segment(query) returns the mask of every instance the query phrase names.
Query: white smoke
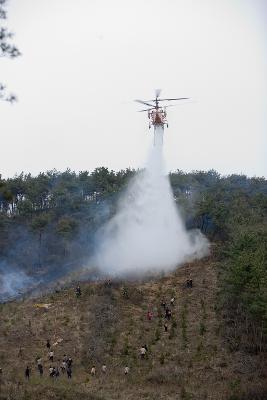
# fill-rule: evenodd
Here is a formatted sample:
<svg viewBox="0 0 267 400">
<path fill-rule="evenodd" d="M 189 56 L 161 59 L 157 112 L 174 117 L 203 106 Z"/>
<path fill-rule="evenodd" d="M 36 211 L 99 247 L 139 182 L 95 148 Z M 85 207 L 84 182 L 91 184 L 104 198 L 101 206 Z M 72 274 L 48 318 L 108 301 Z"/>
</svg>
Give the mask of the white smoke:
<svg viewBox="0 0 267 400">
<path fill-rule="evenodd" d="M 199 231 L 187 232 L 176 206 L 168 177 L 164 172 L 162 149 L 163 137 L 163 128 L 156 128 L 154 136 L 154 145 L 148 160 L 145 170 L 136 175 L 130 182 L 126 191 L 118 203 L 118 210 L 114 217 L 104 226 L 99 234 L 100 242 L 95 262 L 102 272 L 113 275 L 133 275 L 154 271 L 164 271 L 173 269 L 178 265 L 186 261 L 204 256 L 208 253 L 208 241 Z"/>
<path fill-rule="evenodd" d="M 5 265 L 0 265 L 0 302 L 9 299 L 13 297 L 17 297 L 21 292 L 29 287 L 33 284 L 34 280 L 23 272 L 12 268 Z"/>
</svg>

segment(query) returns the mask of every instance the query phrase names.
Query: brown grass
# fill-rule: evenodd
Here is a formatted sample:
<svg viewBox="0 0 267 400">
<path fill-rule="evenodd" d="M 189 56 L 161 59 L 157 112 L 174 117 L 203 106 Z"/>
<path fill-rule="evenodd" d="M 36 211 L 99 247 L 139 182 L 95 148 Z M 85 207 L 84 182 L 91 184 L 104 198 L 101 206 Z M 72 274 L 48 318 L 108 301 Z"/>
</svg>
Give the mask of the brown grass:
<svg viewBox="0 0 267 400">
<path fill-rule="evenodd" d="M 0 379 L 0 399 L 26 399 L 30 400 L 71 399 L 108 400 L 165 399 L 230 400 L 243 394 L 264 391 L 266 380 L 264 360 L 259 356 L 229 351 L 227 344 L 220 334 L 221 321 L 215 309 L 217 291 L 216 264 L 211 258 L 183 266 L 168 276 L 142 283 L 121 283 L 108 288 L 101 283 L 95 284 L 86 283 L 82 285 L 82 298 L 76 299 L 74 290 L 68 289 L 40 298 L 8 303 L 0 306 L 0 366 L 4 370 Z M 64 341 L 55 347 L 55 365 L 59 365 L 65 352 L 73 358 L 73 378 L 70 382 L 62 374 L 56 381 L 48 377 L 49 364 L 46 346 L 46 338 L 53 343 L 60 337 Z M 172 308 L 173 318 L 168 324 L 168 332 L 164 332 L 164 319 L 160 304 L 162 297 L 168 302 L 173 295 L 176 300 Z M 42 356 L 44 368 L 44 377 L 39 379 L 35 359 Z M 194 289 L 187 289 L 183 286 L 190 270 L 193 281 Z M 145 343 L 149 349 L 146 359 L 140 360 L 139 349 Z M 24 371 L 27 364 L 31 367 L 32 373 L 29 383 L 25 381 Z M 34 303 L 53 303 L 49 310 L 35 308 Z M 100 369 L 104 362 L 108 367 L 107 375 L 102 375 Z M 97 373 L 93 378 L 89 373 L 92 365 L 96 365 Z M 146 314 L 149 309 L 153 312 L 153 319 L 148 322 Z M 125 377 L 123 372 L 126 365 L 130 367 L 130 374 Z M 128 296 L 123 295 L 126 287 Z"/>
</svg>

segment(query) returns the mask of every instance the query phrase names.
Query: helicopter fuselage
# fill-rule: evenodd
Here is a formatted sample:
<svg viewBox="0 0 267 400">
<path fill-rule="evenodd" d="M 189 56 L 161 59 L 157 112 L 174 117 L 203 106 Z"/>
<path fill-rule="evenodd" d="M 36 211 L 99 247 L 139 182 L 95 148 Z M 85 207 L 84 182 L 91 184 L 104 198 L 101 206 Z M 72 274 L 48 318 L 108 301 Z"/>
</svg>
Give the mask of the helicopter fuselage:
<svg viewBox="0 0 267 400">
<path fill-rule="evenodd" d="M 161 108 L 155 108 L 154 110 L 150 111 L 148 111 L 149 124 L 149 128 L 151 128 L 151 126 L 159 125 L 163 126 L 168 124 L 166 117 L 166 111 Z"/>
</svg>

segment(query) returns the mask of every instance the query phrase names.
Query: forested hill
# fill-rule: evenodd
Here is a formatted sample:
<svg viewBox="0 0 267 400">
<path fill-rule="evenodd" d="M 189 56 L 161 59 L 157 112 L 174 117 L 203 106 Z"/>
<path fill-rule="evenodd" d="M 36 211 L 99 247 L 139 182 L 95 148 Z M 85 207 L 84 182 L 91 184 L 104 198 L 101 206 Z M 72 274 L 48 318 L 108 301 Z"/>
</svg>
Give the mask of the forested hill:
<svg viewBox="0 0 267 400">
<path fill-rule="evenodd" d="M 69 170 L 62 173 L 54 170 L 35 176 L 22 174 L 9 179 L 0 179 L 0 259 L 2 263 L 8 263 L 10 267 L 19 267 L 32 274 L 45 269 L 56 269 L 59 274 L 61 266 L 74 262 L 81 262 L 91 254 L 95 246 L 95 232 L 114 212 L 118 195 L 123 189 L 135 171 L 128 169 L 117 172 L 110 171 L 106 168 L 97 168 L 91 173 L 85 171 L 77 174 Z M 243 225 L 247 228 L 251 224 L 261 224 L 266 200 L 267 186 L 265 178 L 248 178 L 242 175 L 232 175 L 224 178 L 212 170 L 208 172 L 197 171 L 190 173 L 179 171 L 170 174 L 170 179 L 176 202 L 180 207 L 188 228 L 198 227 L 212 240 L 219 239 L 227 239 L 237 225 Z"/>
<path fill-rule="evenodd" d="M 60 276 L 63 266 L 80 263 L 91 255 L 95 247 L 95 233 L 100 226 L 113 215 L 116 208 L 116 201 L 119 194 L 136 171 L 128 169 L 116 172 L 103 167 L 95 169 L 91 174 L 87 171 L 78 173 L 67 170 L 61 173 L 55 170 L 34 176 L 22 174 L 9 179 L 0 179 L 0 252 L 1 268 L 20 268 L 31 274 L 36 274 L 51 271 Z M 179 171 L 170 174 L 170 179 L 175 199 L 189 228 L 199 228 L 212 240 L 221 239 L 226 240 L 239 225 L 246 227 L 256 224 L 261 225 L 266 203 L 267 184 L 265 178 L 248 178 L 242 175 L 232 175 L 224 178 L 212 170 L 208 172 L 198 171 L 190 173 Z"/>
<path fill-rule="evenodd" d="M 23 284 L 30 285 L 31 279 L 42 282 L 51 283 L 67 272 L 84 264 L 93 253 L 96 245 L 96 230 L 115 213 L 118 194 L 123 191 L 128 181 L 137 172 L 129 169 L 116 172 L 110 171 L 106 168 L 97 168 L 91 173 L 86 171 L 77 173 L 67 170 L 63 173 L 54 170 L 35 176 L 22 174 L 9 179 L 0 179 L 0 274 L 2 281 L 2 300 L 8 294 L 16 294 Z M 239 318 L 253 337 L 256 348 L 261 348 L 264 344 L 267 312 L 266 307 L 267 300 L 266 293 L 267 274 L 266 269 L 266 224 L 267 186 L 265 178 L 249 178 L 243 175 L 232 175 L 224 177 L 212 170 L 207 172 L 199 171 L 188 173 L 177 171 L 170 174 L 170 179 L 175 199 L 188 228 L 200 228 L 215 245 L 222 293 L 221 300 L 228 310 Z"/>
</svg>

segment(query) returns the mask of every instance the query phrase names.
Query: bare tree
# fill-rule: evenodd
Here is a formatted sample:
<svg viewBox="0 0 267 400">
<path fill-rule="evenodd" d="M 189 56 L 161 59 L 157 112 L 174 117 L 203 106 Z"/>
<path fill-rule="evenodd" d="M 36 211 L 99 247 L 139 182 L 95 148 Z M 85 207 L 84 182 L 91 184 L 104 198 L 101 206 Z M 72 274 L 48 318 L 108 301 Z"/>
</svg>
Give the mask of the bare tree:
<svg viewBox="0 0 267 400">
<path fill-rule="evenodd" d="M 20 52 L 16 46 L 12 43 L 13 35 L 8 29 L 8 28 L 2 25 L 7 18 L 7 13 L 6 8 L 7 0 L 0 0 L 0 57 L 5 57 L 13 59 L 19 56 Z M 0 82 L 0 99 L 7 101 L 12 102 L 16 101 L 16 95 L 9 93 L 7 93 L 6 88 L 4 84 Z"/>
</svg>

